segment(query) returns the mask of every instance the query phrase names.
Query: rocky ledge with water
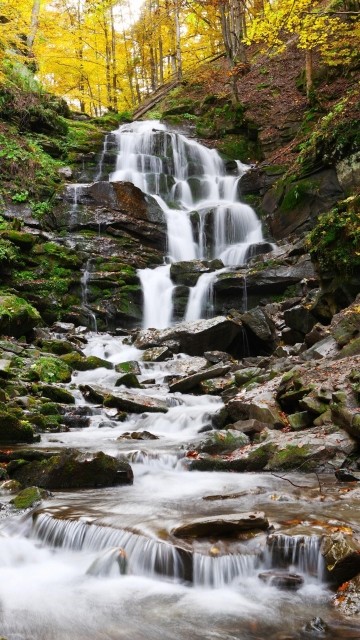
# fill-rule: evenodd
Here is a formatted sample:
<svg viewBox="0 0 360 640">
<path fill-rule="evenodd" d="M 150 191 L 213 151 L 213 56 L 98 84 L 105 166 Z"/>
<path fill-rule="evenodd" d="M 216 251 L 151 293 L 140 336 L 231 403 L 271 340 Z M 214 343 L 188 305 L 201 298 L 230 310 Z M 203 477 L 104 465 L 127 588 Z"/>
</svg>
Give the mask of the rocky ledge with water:
<svg viewBox="0 0 360 640">
<path fill-rule="evenodd" d="M 265 236 L 255 212 L 240 201 L 241 177 L 247 169 L 239 163 L 230 176 L 218 155 L 154 122 L 124 126 L 110 138 L 117 148 L 111 181 L 67 187 L 64 212 L 47 231 L 31 233 L 31 227 L 11 233 L 19 248 L 27 246 L 26 264 L 40 268 L 38 283 L 8 265 L 10 292 L 0 300 L 0 412 L 2 521 L 0 535 L 1 610 L 2 630 L 9 640 L 50 635 L 55 639 L 94 637 L 119 638 L 119 628 L 127 637 L 144 638 L 139 619 L 149 639 L 233 637 L 243 640 L 359 637 L 360 467 L 359 351 L 360 307 L 351 287 L 324 281 L 309 259 L 304 240 L 295 237 L 276 246 Z M 63 287 L 42 288 L 54 269 L 65 269 Z"/>
</svg>

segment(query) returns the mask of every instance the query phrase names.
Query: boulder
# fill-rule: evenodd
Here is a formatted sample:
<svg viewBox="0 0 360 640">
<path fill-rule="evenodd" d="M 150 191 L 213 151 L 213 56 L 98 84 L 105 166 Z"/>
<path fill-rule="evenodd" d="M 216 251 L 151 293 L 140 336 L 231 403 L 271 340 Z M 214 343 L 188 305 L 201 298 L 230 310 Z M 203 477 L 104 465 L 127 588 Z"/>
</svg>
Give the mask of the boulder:
<svg viewBox="0 0 360 640">
<path fill-rule="evenodd" d="M 127 387 L 128 388 L 141 388 L 141 386 L 138 379 L 136 375 L 132 373 L 126 373 L 119 378 L 118 378 L 115 384 L 116 387 L 123 386 Z"/>
<path fill-rule="evenodd" d="M 248 444 L 249 440 L 248 436 L 243 432 L 229 428 L 229 429 L 210 432 L 208 436 L 196 446 L 197 451 L 213 454 L 218 454 L 227 451 L 229 452 L 239 448 Z"/>
<path fill-rule="evenodd" d="M 260 307 L 256 307 L 245 313 L 241 314 L 241 321 L 250 332 L 259 340 L 265 343 L 273 343 L 275 336 L 275 327 L 273 322 L 264 310 Z"/>
<path fill-rule="evenodd" d="M 135 346 L 141 349 L 145 349 L 156 346 L 160 346 L 169 341 L 173 341 L 178 344 L 179 350 L 190 355 L 201 355 L 210 349 L 223 350 L 237 353 L 243 349 L 242 339 L 243 329 L 241 322 L 222 316 L 218 316 L 211 319 L 182 323 L 170 328 L 162 330 L 154 329 L 147 329 L 139 332 L 135 341 Z"/>
<path fill-rule="evenodd" d="M 36 435 L 33 428 L 29 422 L 20 419 L 4 410 L 0 410 L 0 443 L 18 443 L 25 442 L 30 443 L 39 441 L 40 436 Z"/>
<path fill-rule="evenodd" d="M 194 519 L 190 523 L 178 526 L 171 531 L 172 535 L 182 538 L 194 538 L 226 536 L 236 536 L 238 533 L 251 530 L 265 530 L 269 528 L 269 523 L 263 512 L 252 512 L 254 513 L 233 514 L 229 515 L 225 514 L 220 516 L 212 516 L 205 518 Z"/>
<path fill-rule="evenodd" d="M 288 327 L 303 334 L 309 333 L 317 321 L 306 306 L 302 305 L 298 305 L 284 311 L 284 320 Z"/>
<path fill-rule="evenodd" d="M 206 380 L 210 380 L 213 378 L 219 377 L 224 375 L 230 370 L 231 366 L 230 364 L 224 365 L 222 364 L 213 366 L 181 379 L 169 384 L 169 390 L 171 393 L 179 391 L 185 393 L 196 387 L 201 381 Z"/>
<path fill-rule="evenodd" d="M 101 452 L 93 453 L 83 453 L 71 450 L 65 450 L 59 454 L 40 461 L 25 462 L 12 469 L 10 475 L 24 486 L 36 486 L 51 490 L 62 490 L 101 487 L 132 483 L 133 477 L 132 469 L 127 461 L 112 457 Z"/>
<path fill-rule="evenodd" d="M 34 328 L 42 323 L 41 316 L 37 310 L 25 300 L 14 295 L 0 295 L 0 333 L 8 336 L 19 337 L 29 334 Z"/>
<path fill-rule="evenodd" d="M 32 507 L 36 503 L 40 502 L 46 492 L 42 491 L 38 487 L 32 486 L 33 487 L 28 487 L 19 492 L 15 498 L 10 501 L 13 506 L 18 509 L 24 509 Z"/>
<path fill-rule="evenodd" d="M 166 346 L 162 347 L 155 347 L 147 349 L 143 354 L 142 358 L 144 362 L 161 362 L 167 359 L 171 358 L 172 354 L 170 349 Z"/>
<path fill-rule="evenodd" d="M 360 548 L 352 536 L 344 534 L 343 532 L 338 532 L 329 536 L 325 536 L 322 542 L 320 551 L 325 563 L 326 579 L 333 585 L 338 586 L 360 574 Z"/>
<path fill-rule="evenodd" d="M 67 364 L 72 369 L 78 371 L 86 371 L 95 369 L 100 368 L 112 369 L 113 367 L 112 363 L 96 356 L 89 356 L 87 357 L 76 351 L 71 352 L 60 356 L 61 360 Z"/>
<path fill-rule="evenodd" d="M 171 280 L 176 284 L 184 285 L 188 287 L 194 287 L 202 273 L 209 273 L 223 268 L 224 266 L 221 260 L 216 259 L 211 261 L 201 260 L 196 260 L 179 262 L 171 264 L 170 272 Z"/>
<path fill-rule="evenodd" d="M 140 375 L 141 372 L 140 367 L 137 361 L 128 361 L 126 362 L 122 362 L 115 365 L 115 371 L 122 374 L 131 373 L 131 374 Z"/>
<path fill-rule="evenodd" d="M 272 386 L 269 382 L 266 389 L 259 388 L 241 391 L 229 402 L 227 406 L 230 417 L 235 421 L 242 420 L 254 419 L 264 423 L 271 427 L 280 428 L 286 426 L 286 421 L 281 409 L 275 398 L 276 381 L 279 382 L 279 377 L 274 379 Z"/>
<path fill-rule="evenodd" d="M 341 615 L 348 617 L 356 617 L 356 619 L 360 621 L 360 572 L 359 575 L 348 581 L 339 587 L 333 600 L 333 604 Z"/>
<path fill-rule="evenodd" d="M 94 385 L 80 385 L 79 388 L 87 401 L 103 404 L 107 407 L 114 408 L 131 413 L 142 413 L 146 412 L 157 413 L 166 413 L 169 409 L 164 401 L 140 394 L 136 395 L 129 392 L 125 392 L 110 390 L 100 386 Z"/>
</svg>

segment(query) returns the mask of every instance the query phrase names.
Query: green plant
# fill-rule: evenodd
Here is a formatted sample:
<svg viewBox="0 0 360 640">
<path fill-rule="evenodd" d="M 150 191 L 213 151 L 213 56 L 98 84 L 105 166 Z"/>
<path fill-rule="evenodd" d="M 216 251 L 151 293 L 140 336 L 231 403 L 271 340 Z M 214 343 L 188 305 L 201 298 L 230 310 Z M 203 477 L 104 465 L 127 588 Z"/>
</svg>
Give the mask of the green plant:
<svg viewBox="0 0 360 640">
<path fill-rule="evenodd" d="M 11 196 L 12 201 L 18 203 L 26 202 L 28 199 L 29 195 L 29 191 L 28 190 L 25 190 L 17 192 Z"/>
</svg>

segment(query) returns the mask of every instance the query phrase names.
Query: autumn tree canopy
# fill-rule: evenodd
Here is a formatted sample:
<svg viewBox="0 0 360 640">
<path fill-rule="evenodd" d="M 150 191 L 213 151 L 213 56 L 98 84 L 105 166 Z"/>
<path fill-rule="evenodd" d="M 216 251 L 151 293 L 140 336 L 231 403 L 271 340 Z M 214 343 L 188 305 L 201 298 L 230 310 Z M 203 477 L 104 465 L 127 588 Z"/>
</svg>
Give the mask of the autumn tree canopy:
<svg viewBox="0 0 360 640">
<path fill-rule="evenodd" d="M 228 0 L 143 0 L 139 11 L 130 0 L 1 0 L 0 5 L 0 81 L 4 81 L 8 71 L 22 65 L 35 72 L 43 87 L 66 98 L 73 107 L 97 115 L 107 110 L 121 111 L 131 109 L 160 85 L 173 78 L 181 79 L 183 74 L 196 68 L 196 64 L 223 52 L 234 69 L 248 63 L 248 47 L 252 42 L 274 55 L 285 47 L 290 38 L 294 38 L 305 53 L 308 92 L 312 85 L 312 55 L 316 50 L 327 65 L 348 65 L 358 53 L 360 41 L 359 4 L 357 0 Z"/>
</svg>

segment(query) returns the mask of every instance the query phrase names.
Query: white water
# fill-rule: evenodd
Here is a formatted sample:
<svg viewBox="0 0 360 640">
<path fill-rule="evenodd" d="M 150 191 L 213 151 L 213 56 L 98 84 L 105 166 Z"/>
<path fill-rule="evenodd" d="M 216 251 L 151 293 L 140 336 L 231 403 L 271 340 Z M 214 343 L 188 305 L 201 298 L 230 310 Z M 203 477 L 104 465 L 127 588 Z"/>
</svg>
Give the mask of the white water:
<svg viewBox="0 0 360 640">
<path fill-rule="evenodd" d="M 147 121 L 123 125 L 115 132 L 118 142 L 118 152 L 116 169 L 110 176 L 111 181 L 128 180 L 148 194 L 154 196 L 164 213 L 167 225 L 168 262 L 220 258 L 225 266 L 237 266 L 245 263 L 249 246 L 263 241 L 261 224 L 252 208 L 238 201 L 238 181 L 247 167 L 237 162 L 238 176 L 226 175 L 225 166 L 219 154 L 180 134 L 168 131 L 165 125 L 157 121 Z M 173 311 L 173 288 L 168 269 L 159 267 L 151 274 L 149 269 L 138 272 L 142 286 L 144 299 L 143 326 L 161 328 L 170 327 Z M 217 277 L 216 272 L 207 278 L 203 276 L 190 293 L 185 320 L 196 320 L 211 314 L 211 288 Z M 212 232 L 206 232 L 207 227 L 211 228 Z"/>
</svg>

